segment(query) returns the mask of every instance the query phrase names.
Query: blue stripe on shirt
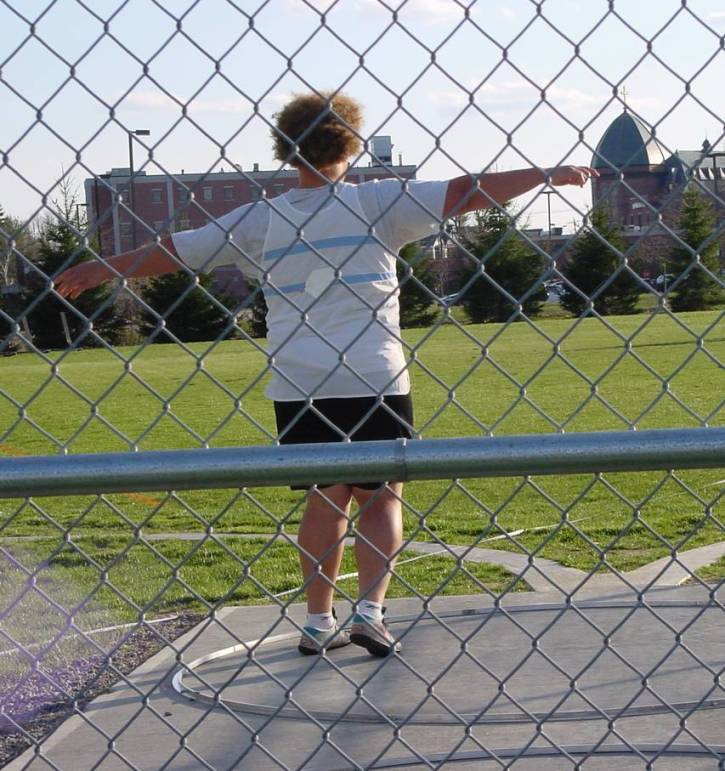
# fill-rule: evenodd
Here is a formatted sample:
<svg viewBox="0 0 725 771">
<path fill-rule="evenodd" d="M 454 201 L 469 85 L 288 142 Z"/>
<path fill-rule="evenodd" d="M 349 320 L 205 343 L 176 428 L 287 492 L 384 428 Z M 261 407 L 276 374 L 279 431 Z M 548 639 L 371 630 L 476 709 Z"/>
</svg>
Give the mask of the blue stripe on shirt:
<svg viewBox="0 0 725 771">
<path fill-rule="evenodd" d="M 298 242 L 292 246 L 271 250 L 264 254 L 263 259 L 265 261 L 273 260 L 283 256 L 293 255 L 315 250 L 320 251 L 325 249 L 346 246 L 359 246 L 370 240 L 376 242 L 370 235 L 356 235 L 354 236 L 345 236 L 316 240 L 308 243 Z"/>
<path fill-rule="evenodd" d="M 376 273 L 356 274 L 348 276 L 342 276 L 341 278 L 342 282 L 349 284 L 365 283 L 369 283 L 388 280 L 396 277 L 396 273 L 392 272 L 388 272 L 384 273 Z"/>
<path fill-rule="evenodd" d="M 371 283 L 389 280 L 396 278 L 396 272 L 386 272 L 384 273 L 375 273 L 355 274 L 341 277 L 340 281 L 348 285 L 366 283 Z M 305 283 L 296 283 L 278 287 L 273 287 L 265 286 L 263 290 L 264 296 L 269 296 L 277 294 L 287 294 L 301 292 L 305 291 Z"/>
</svg>

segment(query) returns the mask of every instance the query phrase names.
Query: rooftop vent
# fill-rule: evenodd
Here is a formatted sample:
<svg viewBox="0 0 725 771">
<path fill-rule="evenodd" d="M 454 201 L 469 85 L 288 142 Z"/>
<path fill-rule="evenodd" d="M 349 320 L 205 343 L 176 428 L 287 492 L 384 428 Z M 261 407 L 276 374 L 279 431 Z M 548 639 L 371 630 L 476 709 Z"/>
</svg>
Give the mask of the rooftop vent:
<svg viewBox="0 0 725 771">
<path fill-rule="evenodd" d="M 371 138 L 371 152 L 373 164 L 377 165 L 381 163 L 388 164 L 392 164 L 392 146 L 391 136 L 377 135 Z"/>
</svg>

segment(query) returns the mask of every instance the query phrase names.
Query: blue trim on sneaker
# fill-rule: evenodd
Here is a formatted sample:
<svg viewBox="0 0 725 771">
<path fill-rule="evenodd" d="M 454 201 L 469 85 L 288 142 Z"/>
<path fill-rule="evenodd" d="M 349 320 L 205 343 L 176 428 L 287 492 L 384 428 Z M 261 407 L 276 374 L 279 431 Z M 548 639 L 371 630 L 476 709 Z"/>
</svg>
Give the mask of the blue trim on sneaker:
<svg viewBox="0 0 725 771">
<path fill-rule="evenodd" d="M 376 619 L 357 612 L 355 612 L 352 618 L 351 623 L 365 623 L 370 624 L 381 623 L 384 619 L 384 615 L 380 619 Z"/>
<path fill-rule="evenodd" d="M 310 637 L 316 639 L 316 640 L 331 637 L 338 631 L 338 627 L 336 625 L 331 628 L 327 630 L 322 630 L 314 628 L 315 627 L 305 626 L 303 628 L 303 632 Z"/>
</svg>

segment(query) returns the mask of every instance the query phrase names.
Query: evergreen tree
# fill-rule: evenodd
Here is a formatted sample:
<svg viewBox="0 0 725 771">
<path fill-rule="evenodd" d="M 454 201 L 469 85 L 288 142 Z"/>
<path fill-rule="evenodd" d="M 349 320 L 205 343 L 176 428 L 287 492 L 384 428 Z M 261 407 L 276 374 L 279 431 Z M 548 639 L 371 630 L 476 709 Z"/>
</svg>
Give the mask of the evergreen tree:
<svg viewBox="0 0 725 771">
<path fill-rule="evenodd" d="M 25 270 L 26 307 L 38 300 L 29 315 L 29 322 L 35 345 L 41 348 L 64 348 L 68 346 L 60 313 L 65 313 L 71 340 L 83 346 L 93 346 L 98 344 L 92 335 L 83 333 L 88 329 L 88 321 L 110 297 L 113 288 L 107 283 L 87 291 L 75 299 L 66 302 L 77 309 L 77 314 L 60 300 L 56 293 L 48 289 L 48 283 L 63 270 L 75 264 L 94 258 L 93 253 L 83 245 L 80 235 L 86 224 L 78 220 L 73 226 L 71 217 L 75 206 L 75 197 L 64 186 L 59 215 L 42 223 L 40 227 L 39 243 L 37 253 Z M 112 304 L 108 304 L 92 321 L 94 331 L 113 342 L 113 333 L 118 323 Z"/>
<path fill-rule="evenodd" d="M 19 265 L 22 261 L 31 259 L 37 252 L 37 242 L 27 225 L 19 219 L 7 214 L 0 204 L 0 312 L 0 353 L 8 354 L 28 348 L 19 336 L 13 333 L 13 321 L 19 318 L 25 306 L 23 298 L 23 289 L 18 271 Z"/>
<path fill-rule="evenodd" d="M 512 213 L 510 202 L 500 208 L 492 207 L 477 213 L 475 226 L 469 236 L 467 246 L 473 255 L 484 262 L 486 276 L 478 274 L 478 261 L 463 276 L 462 287 L 473 281 L 467 288 L 463 297 L 463 303 L 469 319 L 474 323 L 507 321 L 513 315 L 516 305 L 541 277 L 545 269 L 545 258 L 531 250 L 511 223 Z M 543 285 L 522 300 L 523 312 L 528 316 L 536 316 L 547 296 Z M 501 291 L 499 286 L 515 298 L 513 304 Z M 485 276 L 493 280 L 498 286 L 492 284 Z"/>
<path fill-rule="evenodd" d="M 35 242 L 29 230 L 21 220 L 6 213 L 0 204 L 0 291 L 4 288 L 17 283 L 18 279 L 16 267 L 18 258 L 17 253 L 19 252 L 27 257 L 33 255 Z"/>
<path fill-rule="evenodd" d="M 397 263 L 397 276 L 400 287 L 400 319 L 401 327 L 423 327 L 432 324 L 438 313 L 437 307 L 433 304 L 436 278 L 431 268 L 431 259 L 424 257 L 420 249 L 420 245 L 414 242 L 403 247 L 400 251 Z M 408 274 L 408 266 L 412 272 Z"/>
<path fill-rule="evenodd" d="M 252 282 L 248 284 L 250 293 L 245 299 L 241 309 L 246 309 L 246 318 L 242 328 L 253 338 L 265 338 L 267 334 L 266 316 L 267 314 L 267 305 L 260 284 Z"/>
<path fill-rule="evenodd" d="M 620 264 L 618 253 L 624 251 L 624 243 L 617 228 L 610 223 L 606 212 L 602 207 L 593 211 L 590 225 L 575 240 L 567 263 L 563 271 L 565 279 L 587 297 L 583 297 L 568 284 L 564 285 L 561 295 L 561 305 L 575 315 L 580 315 L 588 306 L 588 298 L 593 297 L 595 310 L 601 315 L 618 314 L 630 314 L 634 312 L 641 290 L 639 283 L 629 272 L 623 271 L 603 290 L 594 296 L 597 291 L 617 270 Z"/>
<path fill-rule="evenodd" d="M 10 237 L 12 230 L 12 226 L 4 209 L 0 203 L 0 354 L 7 355 L 14 353 L 18 350 L 18 343 L 16 337 L 12 333 L 12 320 L 16 314 L 12 305 L 12 299 L 10 295 L 10 285 L 12 281 L 12 266 L 14 262 L 12 250 L 10 246 Z"/>
<path fill-rule="evenodd" d="M 702 246 L 706 239 L 712 236 L 715 224 L 712 208 L 697 189 L 690 187 L 684 192 L 679 221 L 679 235 L 682 240 L 698 253 L 700 263 L 717 276 L 720 268 L 718 254 L 719 248 L 718 239 L 714 238 L 707 246 Z M 714 307 L 725 301 L 725 293 L 717 280 L 713 279 L 699 266 L 695 266 L 675 287 L 674 294 L 670 302 L 673 311 L 703 310 Z M 671 267 L 676 279 L 696 260 L 690 250 L 678 245 L 670 252 L 668 267 Z"/>
<path fill-rule="evenodd" d="M 207 274 L 199 274 L 198 281 L 200 288 L 196 287 L 184 294 L 193 283 L 195 278 L 182 271 L 153 278 L 142 291 L 143 300 L 160 315 L 164 316 L 165 328 L 178 339 L 184 342 L 210 341 L 216 339 L 226 328 L 231 320 L 232 312 L 214 303 L 202 289 L 216 297 L 212 291 L 213 278 Z M 153 333 L 158 327 L 158 319 L 153 314 L 146 312 L 141 319 L 141 330 L 146 335 Z M 169 342 L 173 341 L 162 331 L 155 339 L 156 342 Z M 169 313 L 170 308 L 175 305 L 182 293 L 184 296 L 180 303 Z M 224 298 L 217 297 L 223 306 Z"/>
</svg>

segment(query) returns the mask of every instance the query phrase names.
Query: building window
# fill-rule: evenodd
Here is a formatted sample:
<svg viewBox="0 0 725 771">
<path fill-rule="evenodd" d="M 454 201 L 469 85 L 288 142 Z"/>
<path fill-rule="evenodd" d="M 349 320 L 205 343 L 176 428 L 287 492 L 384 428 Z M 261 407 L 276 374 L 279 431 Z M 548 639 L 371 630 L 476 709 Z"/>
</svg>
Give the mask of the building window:
<svg viewBox="0 0 725 771">
<path fill-rule="evenodd" d="M 180 186 L 177 190 L 177 199 L 182 202 L 186 202 L 190 200 L 190 191 Z"/>
<path fill-rule="evenodd" d="M 163 199 L 163 192 L 161 188 L 155 188 L 151 190 L 151 199 L 152 203 L 162 203 Z"/>
<path fill-rule="evenodd" d="M 206 201 L 212 201 L 213 199 L 213 188 L 211 187 L 204 187 L 203 190 L 203 200 Z"/>
<path fill-rule="evenodd" d="M 163 221 L 154 221 L 153 225 L 154 229 L 157 233 L 162 233 L 165 229 L 165 222 Z"/>
<path fill-rule="evenodd" d="M 283 194 L 285 186 L 281 183 L 276 183 L 278 184 L 274 184 L 274 194 L 275 196 Z"/>
<path fill-rule="evenodd" d="M 191 229 L 191 224 L 189 219 L 182 219 L 178 221 L 179 230 L 183 231 Z"/>
<path fill-rule="evenodd" d="M 251 200 L 256 201 L 261 200 L 264 196 L 264 189 L 256 186 L 251 188 Z"/>
<path fill-rule="evenodd" d="M 234 190 L 233 186 L 225 186 L 223 189 L 223 197 L 225 201 L 234 201 Z"/>
<path fill-rule="evenodd" d="M 131 236 L 131 222 L 121 222 L 120 225 L 120 236 Z"/>
</svg>

